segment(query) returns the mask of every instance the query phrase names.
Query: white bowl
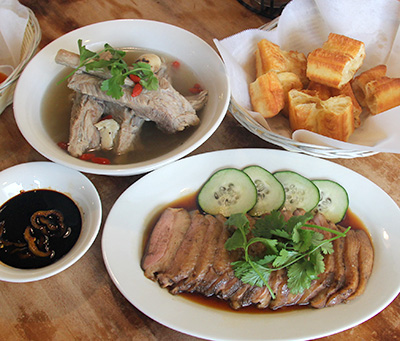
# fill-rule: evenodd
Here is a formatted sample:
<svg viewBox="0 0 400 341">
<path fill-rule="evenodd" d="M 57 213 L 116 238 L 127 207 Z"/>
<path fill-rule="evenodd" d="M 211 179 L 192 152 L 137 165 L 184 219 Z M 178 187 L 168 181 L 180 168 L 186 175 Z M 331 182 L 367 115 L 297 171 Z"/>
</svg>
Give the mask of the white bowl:
<svg viewBox="0 0 400 341">
<path fill-rule="evenodd" d="M 32 60 L 22 74 L 16 88 L 14 100 L 14 109 L 16 121 L 20 130 L 25 138 L 36 150 L 49 159 L 53 161 L 87 173 L 122 176 L 138 174 L 147 172 L 183 157 L 197 148 L 208 139 L 220 124 L 228 108 L 230 97 L 230 87 L 224 64 L 214 49 L 194 34 L 175 26 L 160 22 L 144 20 L 117 20 L 98 23 L 75 30 L 55 40 L 40 51 Z M 121 165 L 99 165 L 74 158 L 59 148 L 46 131 L 42 117 L 42 102 L 49 85 L 65 67 L 55 64 L 54 57 L 60 48 L 77 52 L 77 39 L 82 39 L 84 44 L 92 50 L 102 48 L 105 43 L 109 43 L 114 47 L 136 47 L 159 51 L 177 58 L 193 70 L 200 83 L 209 93 L 207 105 L 203 110 L 200 124 L 192 135 L 181 145 L 171 151 L 147 161 Z"/>
<path fill-rule="evenodd" d="M 54 263 L 45 267 L 34 269 L 21 269 L 12 267 L 0 262 L 0 280 L 11 282 L 29 282 L 47 278 L 61 272 L 76 262 L 83 256 L 93 243 L 98 233 L 100 227 L 102 215 L 102 208 L 100 199 L 97 190 L 87 177 L 75 170 L 50 162 L 30 162 L 11 167 L 0 172 L 0 205 L 2 205 L 7 201 L 21 192 L 38 189 L 50 189 L 64 194 L 71 198 L 81 211 L 82 221 L 82 227 L 80 235 L 76 243 L 70 251 Z"/>
</svg>

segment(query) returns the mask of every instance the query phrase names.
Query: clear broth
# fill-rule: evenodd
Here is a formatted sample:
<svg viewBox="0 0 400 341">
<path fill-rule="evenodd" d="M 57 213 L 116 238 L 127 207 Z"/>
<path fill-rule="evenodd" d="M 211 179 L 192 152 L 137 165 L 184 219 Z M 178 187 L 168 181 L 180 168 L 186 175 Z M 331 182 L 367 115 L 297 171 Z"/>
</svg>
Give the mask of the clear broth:
<svg viewBox="0 0 400 341">
<path fill-rule="evenodd" d="M 191 137 L 197 127 L 188 127 L 184 131 L 173 134 L 166 134 L 159 130 L 153 122 L 145 122 L 140 132 L 141 148 L 127 153 L 123 155 L 117 155 L 112 151 L 106 151 L 100 150 L 95 152 L 97 156 L 108 158 L 112 164 L 124 164 L 135 163 L 152 159 L 169 152 L 181 145 Z M 69 74 L 73 69 L 67 68 L 57 76 L 49 86 L 42 105 L 42 118 L 45 129 L 55 143 L 66 142 L 69 140 L 69 132 L 70 116 L 72 105 L 71 97 L 74 92 L 67 87 L 67 81 L 57 84 L 61 80 Z M 190 94 L 189 90 L 198 80 L 194 72 L 185 64 L 179 61 L 180 65 L 178 68 L 170 67 L 171 82 L 175 89 L 185 96 Z M 178 59 L 160 52 L 135 48 L 127 48 L 123 50 L 127 52 L 125 59 L 128 64 L 134 62 L 142 53 L 154 53 L 162 57 L 170 64 Z M 202 110 L 196 112 L 201 120 Z"/>
</svg>

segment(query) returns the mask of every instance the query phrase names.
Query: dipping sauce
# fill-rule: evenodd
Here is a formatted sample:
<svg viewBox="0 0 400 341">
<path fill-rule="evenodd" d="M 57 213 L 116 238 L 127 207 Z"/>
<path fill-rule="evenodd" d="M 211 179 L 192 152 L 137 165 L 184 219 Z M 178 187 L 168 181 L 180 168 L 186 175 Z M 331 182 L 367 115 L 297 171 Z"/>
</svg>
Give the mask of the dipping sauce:
<svg viewBox="0 0 400 341">
<path fill-rule="evenodd" d="M 82 219 L 80 211 L 74 201 L 64 194 L 56 191 L 44 189 L 24 191 L 5 202 L 0 208 L 0 261 L 13 267 L 25 269 L 41 268 L 57 261 L 70 251 L 78 239 L 81 231 Z"/>
</svg>

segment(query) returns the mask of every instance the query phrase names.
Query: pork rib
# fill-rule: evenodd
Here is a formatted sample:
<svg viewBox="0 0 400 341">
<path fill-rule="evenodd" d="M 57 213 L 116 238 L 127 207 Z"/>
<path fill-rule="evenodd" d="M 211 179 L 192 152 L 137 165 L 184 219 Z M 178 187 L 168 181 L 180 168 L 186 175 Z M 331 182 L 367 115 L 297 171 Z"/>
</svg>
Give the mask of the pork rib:
<svg viewBox="0 0 400 341">
<path fill-rule="evenodd" d="M 100 134 L 98 129 L 93 125 L 98 122 L 104 111 L 105 107 L 104 103 L 90 96 L 84 95 L 77 93 L 74 98 L 71 114 L 69 139 L 68 148 L 68 152 L 75 157 L 81 156 L 85 151 L 99 149 L 100 147 Z"/>
<path fill-rule="evenodd" d="M 105 102 L 106 108 L 106 113 L 111 115 L 113 119 L 117 121 L 120 126 L 119 132 L 115 144 L 115 151 L 117 155 L 121 155 L 127 152 L 132 150 L 139 149 L 141 145 L 140 142 L 140 132 L 145 120 L 135 114 L 133 110 L 110 102 Z"/>
<path fill-rule="evenodd" d="M 80 63 L 80 55 L 70 51 L 64 49 L 60 49 L 57 53 L 54 61 L 58 64 L 75 69 L 79 67 Z M 112 76 L 110 71 L 104 69 L 88 70 L 83 66 L 79 69 L 80 70 L 99 77 L 105 79 L 109 78 Z M 169 67 L 165 62 L 163 58 L 161 58 L 162 63 L 159 70 L 155 74 L 157 78 L 166 77 L 169 81 Z M 128 76 L 125 80 L 125 85 L 132 86 L 135 84 Z M 100 59 L 109 59 L 111 53 L 107 52 L 100 55 Z"/>
<path fill-rule="evenodd" d="M 80 55 L 63 49 L 60 49 L 57 53 L 55 58 L 55 62 L 60 65 L 61 65 L 75 69 L 79 67 L 80 63 Z M 88 71 L 85 67 L 82 67 L 78 70 L 81 71 L 86 72 L 95 76 L 99 77 L 103 79 L 111 78 L 111 74 L 110 71 L 101 69 Z M 125 84 L 133 87 L 134 83 L 128 76 L 125 80 Z M 110 56 L 106 53 L 99 58 L 107 59 Z"/>
<path fill-rule="evenodd" d="M 116 99 L 108 95 L 101 90 L 102 79 L 85 73 L 76 73 L 69 79 L 68 87 L 75 91 L 98 98 L 98 99 L 118 104 L 134 110 L 136 115 L 148 120 L 154 121 L 159 129 L 167 133 L 173 133 L 184 130 L 186 127 L 195 126 L 199 123 L 199 119 L 195 111 L 188 101 L 172 87 L 170 83 L 164 78 L 160 79 L 158 90 L 144 90 L 136 97 L 131 97 L 132 87 L 123 86 L 123 95 L 120 99 Z"/>
</svg>

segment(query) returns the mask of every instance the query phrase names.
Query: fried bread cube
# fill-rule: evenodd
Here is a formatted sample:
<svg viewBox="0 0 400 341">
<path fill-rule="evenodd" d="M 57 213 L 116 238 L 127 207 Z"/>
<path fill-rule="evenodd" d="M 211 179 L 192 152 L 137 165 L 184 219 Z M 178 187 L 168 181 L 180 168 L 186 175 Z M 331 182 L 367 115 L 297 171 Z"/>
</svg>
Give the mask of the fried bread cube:
<svg viewBox="0 0 400 341">
<path fill-rule="evenodd" d="M 322 100 L 326 100 L 332 97 L 343 95 L 348 96 L 351 98 L 353 105 L 353 110 L 354 122 L 355 128 L 359 127 L 361 122 L 360 120 L 360 116 L 362 112 L 362 108 L 358 102 L 354 94 L 350 83 L 348 83 L 340 89 L 333 88 L 319 83 L 314 82 L 310 82 L 308 89 L 317 91 L 318 97 Z"/>
<path fill-rule="evenodd" d="M 350 136 L 354 131 L 354 127 L 353 104 L 351 98 L 348 96 L 340 95 L 338 96 L 332 97 L 325 101 L 321 101 L 321 109 L 317 117 L 318 133 L 322 135 L 346 142 Z"/>
<path fill-rule="evenodd" d="M 306 70 L 307 60 L 305 54 L 295 51 L 284 51 L 277 45 L 263 38 L 257 45 L 257 49 L 255 53 L 256 59 L 256 72 L 257 78 L 268 71 L 285 72 L 293 72 L 299 77 L 304 86 L 308 85 L 308 80 L 306 76 Z"/>
<path fill-rule="evenodd" d="M 284 103 L 285 101 L 284 107 L 282 110 L 282 114 L 286 117 L 290 116 L 289 115 L 288 100 L 288 92 L 293 89 L 301 90 L 303 87 L 303 85 L 299 77 L 295 73 L 291 72 L 281 72 L 277 74 L 278 78 L 281 83 L 284 93 Z"/>
<path fill-rule="evenodd" d="M 272 117 L 276 115 L 284 108 L 285 102 L 285 96 L 283 88 L 281 83 L 275 71 L 270 71 L 257 78 L 254 82 L 249 85 L 249 90 L 251 102 L 253 109 L 261 114 L 264 118 L 268 118 Z"/>
<path fill-rule="evenodd" d="M 325 100 L 320 99 L 316 90 L 291 90 L 289 93 L 289 119 L 291 130 L 305 129 L 325 136 L 343 141 L 347 141 L 350 136 L 354 131 L 353 103 L 349 96 L 342 95 L 331 97 Z"/>
<path fill-rule="evenodd" d="M 305 129 L 310 131 L 317 132 L 317 123 L 316 116 L 318 115 L 320 103 L 321 100 L 318 97 L 316 91 L 310 90 L 296 90 L 294 89 L 288 92 L 288 98 L 289 120 L 290 128 L 294 131 L 300 129 Z"/>
<path fill-rule="evenodd" d="M 354 75 L 361 66 L 365 58 L 365 46 L 363 42 L 344 36 L 331 33 L 322 48 L 317 48 L 308 55 L 306 74 L 310 81 L 314 81 L 334 88 L 340 89 L 353 78 Z"/>
<path fill-rule="evenodd" d="M 369 110 L 372 115 L 376 115 L 399 105 L 400 105 L 400 78 L 392 78 L 384 76 L 376 80 L 373 80 L 367 83 L 365 88 L 366 102 L 367 106 Z"/>
<path fill-rule="evenodd" d="M 354 79 L 351 83 L 353 90 L 354 94 L 361 106 L 366 106 L 365 95 L 365 88 L 367 83 L 373 80 L 376 80 L 386 75 L 387 69 L 386 65 L 381 64 L 374 67 L 361 73 L 361 74 L 354 78 Z"/>
</svg>

